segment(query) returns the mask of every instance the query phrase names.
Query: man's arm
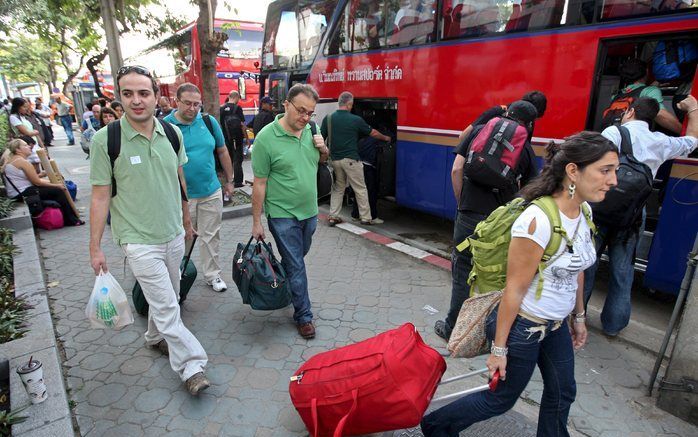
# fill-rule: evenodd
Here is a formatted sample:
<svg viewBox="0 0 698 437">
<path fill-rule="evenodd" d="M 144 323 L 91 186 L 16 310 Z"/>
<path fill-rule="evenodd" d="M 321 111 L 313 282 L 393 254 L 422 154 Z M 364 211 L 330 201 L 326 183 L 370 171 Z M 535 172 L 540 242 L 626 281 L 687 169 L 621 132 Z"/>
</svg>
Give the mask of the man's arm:
<svg viewBox="0 0 698 437">
<path fill-rule="evenodd" d="M 469 136 L 473 129 L 473 125 L 471 124 L 472 125 L 468 125 L 460 134 L 458 138 L 458 143 L 460 143 L 466 138 Z"/>
<path fill-rule="evenodd" d="M 181 204 L 182 206 L 182 211 L 183 225 L 185 232 L 185 240 L 191 240 L 196 233 L 196 231 L 193 227 L 192 223 L 188 204 L 188 200 L 186 198 L 182 198 Z M 178 176 L 181 187 L 184 193 L 187 193 L 187 188 L 183 170 L 182 166 L 178 166 Z"/>
<path fill-rule="evenodd" d="M 680 134 L 682 129 L 682 125 L 676 116 L 665 109 L 661 108 L 658 114 L 655 118 L 655 122 L 659 125 L 671 132 L 678 135 Z"/>
<path fill-rule="evenodd" d="M 254 177 L 252 197 L 252 213 L 253 217 L 252 236 L 258 240 L 264 240 L 265 236 L 264 229 L 261 221 L 262 209 L 266 193 L 267 178 Z"/>
<path fill-rule="evenodd" d="M 453 191 L 456 201 L 460 199 L 463 183 L 464 165 L 465 161 L 465 157 L 459 154 L 456 154 L 452 168 L 451 173 L 451 182 L 452 180 Z"/>
<path fill-rule="evenodd" d="M 100 274 L 100 270 L 107 272 L 108 270 L 105 256 L 101 248 L 101 239 L 103 235 L 110 204 L 111 194 L 111 185 L 93 185 L 92 189 L 90 211 L 90 237 L 89 248 L 91 265 L 96 275 Z"/>
<path fill-rule="evenodd" d="M 677 105 L 679 109 L 687 113 L 688 122 L 687 123 L 686 136 L 692 136 L 698 138 L 698 100 L 691 95 L 689 95 Z"/>
<path fill-rule="evenodd" d="M 369 135 L 371 137 L 382 141 L 389 142 L 391 141 L 391 137 L 388 136 L 383 134 L 377 130 L 376 129 L 372 129 Z"/>
<path fill-rule="evenodd" d="M 232 180 L 233 182 L 233 170 L 231 160 L 226 146 L 222 147 L 217 147 L 216 149 L 218 157 L 225 174 L 226 181 L 224 187 L 224 191 L 227 196 L 232 196 L 234 191 Z"/>
</svg>

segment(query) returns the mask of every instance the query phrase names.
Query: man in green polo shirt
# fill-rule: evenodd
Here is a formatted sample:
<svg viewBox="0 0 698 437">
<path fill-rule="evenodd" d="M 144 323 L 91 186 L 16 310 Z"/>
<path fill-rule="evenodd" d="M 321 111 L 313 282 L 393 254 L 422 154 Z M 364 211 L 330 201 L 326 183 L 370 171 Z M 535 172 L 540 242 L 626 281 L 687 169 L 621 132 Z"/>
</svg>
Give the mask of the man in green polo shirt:
<svg viewBox="0 0 698 437">
<path fill-rule="evenodd" d="M 187 161 L 182 135 L 178 128 L 173 127 L 180 139 L 180 150 L 176 155 L 161 125 L 154 117 L 158 87 L 148 70 L 137 66 L 125 66 L 118 70 L 117 79 L 125 114 L 120 120 L 121 149 L 112 169 L 107 148 L 107 129 L 102 129 L 95 134 L 91 150 L 91 164 L 90 181 L 92 188 L 90 216 L 90 253 L 91 263 L 96 275 L 107 271 L 106 258 L 100 246 L 108 211 L 111 211 L 111 225 L 114 242 L 122 248 L 149 305 L 148 328 L 145 334 L 146 343 L 169 356 L 171 366 L 178 374 L 192 395 L 196 395 L 210 385 L 204 374 L 207 356 L 200 343 L 182 322 L 178 302 L 180 279 L 179 266 L 184 253 L 185 237 L 190 240 L 194 232 L 189 214 L 188 203 L 180 194 L 180 185 L 187 190 L 181 168 Z M 111 195 L 112 175 L 118 188 L 115 197 Z"/>
<path fill-rule="evenodd" d="M 261 218 L 263 204 L 269 227 L 281 255 L 281 261 L 291 288 L 294 317 L 299 334 L 304 338 L 309 339 L 315 336 L 304 256 L 308 253 L 317 224 L 317 187 L 316 177 L 319 163 L 327 159 L 329 152 L 320 134 L 313 137 L 309 124 L 320 96 L 311 85 L 297 84 L 290 88 L 287 99 L 284 103 L 285 113 L 278 115 L 274 121 L 262 129 L 256 139 L 252 154 L 252 165 L 254 176 L 252 203 L 253 222 L 252 236 L 261 241 L 265 236 Z"/>
<path fill-rule="evenodd" d="M 389 137 L 374 129 L 360 117 L 351 113 L 354 99 L 352 93 L 344 91 L 340 95 L 338 101 L 338 110 L 323 119 L 321 130 L 323 137 L 328 139 L 335 179 L 331 194 L 329 221 L 330 227 L 342 222 L 340 215 L 344 193 L 347 183 L 353 188 L 356 197 L 361 224 L 368 225 L 374 224 L 372 218 L 364 176 L 363 164 L 360 158 L 358 148 L 358 140 L 362 137 L 368 136 L 384 141 L 391 141 Z"/>
</svg>

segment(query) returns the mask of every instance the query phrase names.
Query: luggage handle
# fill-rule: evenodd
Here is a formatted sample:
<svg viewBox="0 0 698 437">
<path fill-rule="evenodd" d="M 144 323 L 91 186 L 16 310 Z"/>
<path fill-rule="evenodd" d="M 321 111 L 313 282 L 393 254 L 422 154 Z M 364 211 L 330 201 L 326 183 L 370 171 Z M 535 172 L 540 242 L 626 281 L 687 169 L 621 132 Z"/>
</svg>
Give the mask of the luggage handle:
<svg viewBox="0 0 698 437">
<path fill-rule="evenodd" d="M 186 260 L 183 266 L 182 271 L 182 272 L 186 272 L 186 269 L 189 263 L 193 249 L 198 237 L 196 233 L 193 235 L 193 239 L 190 247 L 188 252 L 186 256 Z"/>
<path fill-rule="evenodd" d="M 500 372 L 497 370 L 489 380 L 488 384 L 458 392 L 436 398 L 431 401 L 435 403 L 450 400 L 457 399 L 470 394 L 486 390 L 493 392 L 497 389 L 500 379 Z M 489 371 L 488 367 L 475 371 L 454 377 L 442 381 L 439 385 L 443 385 L 476 375 L 485 373 Z"/>
<path fill-rule="evenodd" d="M 254 239 L 254 237 L 252 236 L 240 254 L 240 258 L 235 262 L 238 264 L 242 264 L 243 260 L 244 260 L 244 256 L 248 249 L 249 249 L 250 245 Z"/>
<path fill-rule="evenodd" d="M 355 410 L 358 404 L 358 389 L 352 389 L 352 395 L 353 403 L 349 410 L 338 422 L 332 437 L 342 437 L 343 431 L 347 421 L 349 417 Z M 311 401 L 311 414 L 312 416 L 314 429 L 313 430 L 312 437 L 320 437 L 319 435 L 317 403 L 317 398 L 313 398 Z"/>
</svg>

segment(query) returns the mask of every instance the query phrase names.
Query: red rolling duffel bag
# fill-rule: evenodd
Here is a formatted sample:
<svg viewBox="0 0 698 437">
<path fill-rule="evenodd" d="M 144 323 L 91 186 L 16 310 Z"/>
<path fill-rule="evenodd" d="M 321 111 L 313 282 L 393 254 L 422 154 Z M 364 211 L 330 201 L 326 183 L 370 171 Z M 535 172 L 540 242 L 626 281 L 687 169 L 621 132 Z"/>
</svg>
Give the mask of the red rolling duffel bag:
<svg viewBox="0 0 698 437">
<path fill-rule="evenodd" d="M 312 437 L 359 435 L 416 426 L 420 421 L 433 396 L 446 367 L 444 359 L 437 351 L 425 344 L 413 324 L 407 323 L 399 327 L 358 343 L 315 355 L 299 368 L 291 379 L 289 390 L 291 399 Z"/>
</svg>

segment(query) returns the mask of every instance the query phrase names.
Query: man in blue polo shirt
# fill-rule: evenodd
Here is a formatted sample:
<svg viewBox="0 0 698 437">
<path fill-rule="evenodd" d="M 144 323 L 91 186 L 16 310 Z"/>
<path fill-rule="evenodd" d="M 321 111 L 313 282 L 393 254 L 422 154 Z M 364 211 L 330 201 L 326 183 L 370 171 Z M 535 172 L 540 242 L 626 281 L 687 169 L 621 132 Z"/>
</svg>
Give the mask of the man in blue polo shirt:
<svg viewBox="0 0 698 437">
<path fill-rule="evenodd" d="M 207 114 L 213 133 L 209 130 L 200 112 L 202 101 L 201 93 L 194 84 L 184 83 L 178 87 L 176 95 L 177 109 L 163 119 L 178 126 L 182 133 L 189 163 L 183 166 L 186 181 L 190 212 L 193 225 L 199 236 L 199 244 L 205 281 L 217 292 L 224 292 L 228 287 L 220 277 L 219 246 L 223 203 L 220 182 L 216 172 L 213 152 L 216 151 L 226 176 L 226 182 L 223 188 L 226 195 L 233 196 L 233 170 L 221 127 L 215 119 Z"/>
</svg>

